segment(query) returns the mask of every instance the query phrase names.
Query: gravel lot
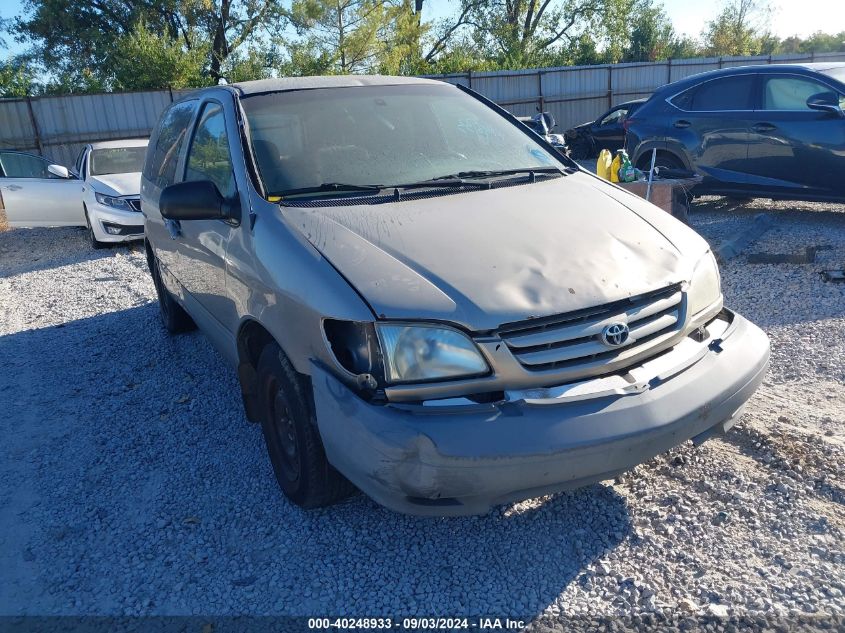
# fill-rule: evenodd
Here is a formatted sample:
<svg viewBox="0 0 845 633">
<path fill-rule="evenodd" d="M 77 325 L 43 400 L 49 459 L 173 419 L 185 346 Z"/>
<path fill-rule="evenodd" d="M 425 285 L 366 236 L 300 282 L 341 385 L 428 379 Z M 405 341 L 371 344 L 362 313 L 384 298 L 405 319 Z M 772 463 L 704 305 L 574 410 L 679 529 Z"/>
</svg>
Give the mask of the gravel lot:
<svg viewBox="0 0 845 633">
<path fill-rule="evenodd" d="M 729 435 L 696 449 L 684 445 L 613 482 L 500 508 L 482 518 L 420 519 L 395 514 L 360 496 L 332 509 L 304 512 L 289 504 L 277 490 L 258 427 L 245 421 L 234 374 L 199 333 L 169 339 L 159 324 L 153 288 L 139 247 L 92 251 L 80 229 L 43 229 L 0 232 L 0 556 L 0 614 L 252 614 L 417 615 L 605 616 L 638 614 L 795 617 L 799 614 L 845 614 L 845 284 L 823 283 L 817 271 L 845 265 L 845 208 L 833 206 L 760 201 L 736 208 L 715 197 L 693 204 L 692 224 L 714 244 L 741 231 L 761 209 L 776 214 L 774 225 L 749 251 L 798 252 L 806 246 L 822 246 L 816 264 L 750 265 L 742 254 L 721 267 L 727 303 L 762 326 L 773 340 L 772 370 L 741 422 Z"/>
</svg>

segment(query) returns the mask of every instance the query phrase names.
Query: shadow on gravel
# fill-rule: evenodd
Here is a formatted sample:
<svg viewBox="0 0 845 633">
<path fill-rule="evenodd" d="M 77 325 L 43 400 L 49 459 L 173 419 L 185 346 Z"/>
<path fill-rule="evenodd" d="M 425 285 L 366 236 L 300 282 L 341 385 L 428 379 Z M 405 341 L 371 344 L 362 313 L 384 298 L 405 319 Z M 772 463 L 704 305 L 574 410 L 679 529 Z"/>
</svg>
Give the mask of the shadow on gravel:
<svg viewBox="0 0 845 633">
<path fill-rule="evenodd" d="M 828 478 L 834 470 L 831 458 L 823 453 L 823 449 L 818 446 L 793 442 L 786 438 L 763 434 L 744 424 L 738 424 L 720 439 L 734 446 L 743 454 L 754 460 L 763 468 L 773 473 L 778 473 L 790 486 L 797 487 L 803 492 L 803 483 L 790 481 L 790 472 L 797 463 L 813 481 L 813 492 L 817 497 L 845 506 L 845 490 L 836 484 L 834 478 Z M 777 491 L 787 496 L 790 491 L 785 488 Z"/>
<path fill-rule="evenodd" d="M 48 613 L 56 607 L 66 614 L 262 614 L 372 616 L 489 614 L 525 617 L 540 615 L 592 561 L 616 547 L 631 529 L 626 501 L 611 488 L 597 485 L 527 504 L 498 508 L 490 516 L 454 519 L 425 519 L 394 514 L 361 495 L 335 507 L 305 512 L 287 502 L 276 487 L 258 425 L 248 424 L 243 414 L 235 375 L 199 333 L 168 338 L 159 324 L 156 306 L 152 304 L 50 327 L 0 337 L 0 411 L 0 438 L 25 425 L 29 439 L 24 451 L 3 450 L 2 470 L 18 476 L 0 478 L 0 499 L 16 496 L 12 482 L 24 477 L 36 497 L 10 519 L 22 551 L 7 552 L 9 557 L 26 562 L 26 573 L 11 572 L 0 591 L 0 613 Z"/>
<path fill-rule="evenodd" d="M 137 248 L 140 242 L 127 245 L 118 244 L 99 250 L 93 250 L 84 229 L 77 227 L 57 227 L 53 228 L 15 229 L 0 233 L 0 279 L 32 272 L 57 268 L 64 266 L 113 256 L 115 252 L 125 251 L 129 248 Z"/>
</svg>

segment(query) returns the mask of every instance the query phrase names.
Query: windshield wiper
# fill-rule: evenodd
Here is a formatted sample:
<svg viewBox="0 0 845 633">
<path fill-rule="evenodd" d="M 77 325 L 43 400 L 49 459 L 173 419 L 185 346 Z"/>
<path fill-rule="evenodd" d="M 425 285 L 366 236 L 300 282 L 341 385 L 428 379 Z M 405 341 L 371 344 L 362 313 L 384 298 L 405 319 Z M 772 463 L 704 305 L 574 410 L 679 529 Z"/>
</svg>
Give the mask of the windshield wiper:
<svg viewBox="0 0 845 633">
<path fill-rule="evenodd" d="M 288 196 L 309 194 L 316 193 L 330 193 L 335 192 L 339 193 L 372 192 L 379 192 L 385 188 L 383 185 L 361 185 L 342 183 L 321 183 L 321 185 L 291 189 L 273 193 L 274 196 L 279 196 L 283 198 Z"/>
<path fill-rule="evenodd" d="M 497 170 L 476 170 L 464 171 L 439 177 L 431 180 L 437 180 L 477 178 L 481 178 L 523 174 L 533 175 L 539 173 L 545 174 L 550 173 L 565 174 L 564 170 L 557 167 L 550 166 L 548 167 L 532 167 Z"/>
</svg>

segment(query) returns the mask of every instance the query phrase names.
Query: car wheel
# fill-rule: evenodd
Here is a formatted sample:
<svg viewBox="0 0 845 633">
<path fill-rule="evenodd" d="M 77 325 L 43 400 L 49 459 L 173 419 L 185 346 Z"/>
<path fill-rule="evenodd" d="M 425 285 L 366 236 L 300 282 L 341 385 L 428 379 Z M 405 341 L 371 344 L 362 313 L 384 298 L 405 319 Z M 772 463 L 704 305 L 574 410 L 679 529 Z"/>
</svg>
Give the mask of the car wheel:
<svg viewBox="0 0 845 633">
<path fill-rule="evenodd" d="M 313 415 L 310 381 L 296 372 L 277 344 L 271 342 L 262 351 L 257 368 L 261 422 L 268 453 L 279 485 L 286 497 L 302 508 L 314 508 L 330 505 L 351 495 L 355 490 L 354 486 L 328 462 Z"/>
<path fill-rule="evenodd" d="M 86 223 L 88 236 L 91 244 L 94 249 L 99 249 L 106 248 L 109 244 L 97 240 L 86 208 L 84 212 Z"/>
<path fill-rule="evenodd" d="M 591 144 L 585 138 L 576 138 L 570 141 L 567 141 L 567 145 L 569 149 L 569 157 L 576 160 L 583 160 L 592 158 L 593 153 Z"/>
<path fill-rule="evenodd" d="M 194 330 L 196 326 L 192 318 L 177 302 L 165 286 L 161 277 L 161 272 L 158 260 L 154 255 L 148 255 L 148 261 L 158 300 L 160 317 L 165 328 L 170 334 L 176 334 Z"/>
<path fill-rule="evenodd" d="M 673 169 L 682 170 L 686 168 L 681 161 L 673 155 L 666 152 L 662 152 L 658 151 L 655 162 L 655 167 L 663 169 Z M 647 151 L 642 156 L 637 166 L 639 169 L 647 174 L 651 166 L 651 151 Z"/>
</svg>

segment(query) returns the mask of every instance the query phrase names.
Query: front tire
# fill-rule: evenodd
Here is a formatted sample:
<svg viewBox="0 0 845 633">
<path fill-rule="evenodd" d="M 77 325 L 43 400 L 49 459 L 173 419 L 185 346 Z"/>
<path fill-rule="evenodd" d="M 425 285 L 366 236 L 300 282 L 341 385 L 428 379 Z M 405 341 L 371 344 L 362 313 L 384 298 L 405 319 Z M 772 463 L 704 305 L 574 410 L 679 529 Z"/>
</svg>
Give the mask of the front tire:
<svg viewBox="0 0 845 633">
<path fill-rule="evenodd" d="M 156 257 L 148 250 L 148 263 L 156 292 L 158 300 L 160 318 L 166 330 L 171 334 L 177 334 L 193 330 L 196 326 L 192 318 L 176 301 L 164 284 L 161 275 L 160 265 Z"/>
<path fill-rule="evenodd" d="M 569 157 L 575 160 L 584 160 L 592 158 L 594 153 L 590 142 L 583 138 L 575 138 L 566 142 L 569 149 Z"/>
<path fill-rule="evenodd" d="M 102 249 L 108 247 L 108 244 L 97 239 L 92 226 L 87 209 L 85 207 L 84 212 L 87 227 L 88 237 L 92 247 L 96 250 Z"/>
<path fill-rule="evenodd" d="M 262 428 L 269 456 L 278 484 L 287 498 L 300 507 L 308 509 L 330 505 L 350 496 L 356 488 L 327 461 L 312 409 L 312 396 L 309 379 L 296 373 L 277 343 L 270 343 L 262 351 L 258 364 L 259 403 Z"/>
</svg>

